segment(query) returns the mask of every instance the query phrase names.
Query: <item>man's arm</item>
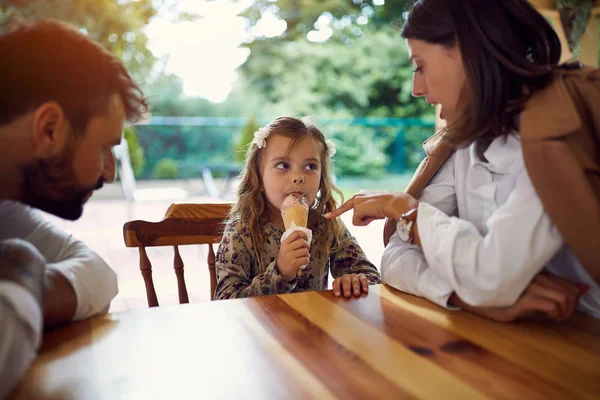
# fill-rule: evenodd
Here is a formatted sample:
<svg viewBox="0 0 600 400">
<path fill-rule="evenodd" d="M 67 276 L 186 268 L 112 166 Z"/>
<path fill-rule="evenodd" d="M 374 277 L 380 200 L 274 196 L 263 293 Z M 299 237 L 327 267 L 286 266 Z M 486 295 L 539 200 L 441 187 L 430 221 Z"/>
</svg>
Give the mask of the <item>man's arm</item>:
<svg viewBox="0 0 600 400">
<path fill-rule="evenodd" d="M 41 306 L 44 293 L 44 278 L 45 260 L 32 245 L 22 240 L 11 239 L 0 241 L 0 324 L 1 328 L 0 333 L 0 398 L 6 397 L 13 389 L 25 373 L 35 357 L 37 349 L 41 341 L 42 323 L 42 315 Z"/>
<path fill-rule="evenodd" d="M 39 331 L 33 332 L 28 325 L 16 311 L 11 304 L 6 301 L 4 293 L 0 293 L 0 322 L 2 325 L 2 331 L 0 335 L 0 398 L 5 398 L 14 388 L 23 376 L 34 359 L 36 355 L 37 343 L 41 335 L 41 317 L 39 323 Z"/>
<path fill-rule="evenodd" d="M 17 237 L 25 240 L 32 244 L 40 251 L 47 261 L 45 273 L 46 297 L 44 312 L 45 327 L 50 328 L 74 320 L 81 320 L 107 310 L 111 301 L 118 292 L 116 275 L 103 260 L 83 243 L 77 240 L 71 235 L 59 229 L 43 217 L 39 211 L 16 202 L 1 202 L 0 207 L 0 218 L 2 222 L 0 229 L 0 238 Z"/>
<path fill-rule="evenodd" d="M 46 296 L 43 309 L 44 329 L 50 329 L 66 323 L 73 319 L 77 306 L 77 298 L 72 286 L 67 279 L 56 270 L 46 269 L 44 276 L 46 292 Z"/>
</svg>

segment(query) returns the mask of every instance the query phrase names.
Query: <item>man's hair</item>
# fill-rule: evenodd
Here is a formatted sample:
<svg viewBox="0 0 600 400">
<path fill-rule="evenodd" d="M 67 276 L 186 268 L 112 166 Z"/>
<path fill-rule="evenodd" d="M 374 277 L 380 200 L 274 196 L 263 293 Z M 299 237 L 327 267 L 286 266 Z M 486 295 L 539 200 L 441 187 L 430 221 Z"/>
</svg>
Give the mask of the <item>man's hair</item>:
<svg viewBox="0 0 600 400">
<path fill-rule="evenodd" d="M 136 122 L 147 112 L 148 106 L 141 90 L 131 77 L 121 62 L 101 46 L 68 24 L 53 19 L 44 19 L 34 22 L 19 22 L 0 37 L 0 125 L 4 125 L 21 116 L 34 110 L 45 102 L 55 101 L 61 106 L 75 133 L 83 134 L 91 117 L 101 114 L 107 110 L 111 95 L 118 94 L 123 100 L 127 121 Z"/>
</svg>

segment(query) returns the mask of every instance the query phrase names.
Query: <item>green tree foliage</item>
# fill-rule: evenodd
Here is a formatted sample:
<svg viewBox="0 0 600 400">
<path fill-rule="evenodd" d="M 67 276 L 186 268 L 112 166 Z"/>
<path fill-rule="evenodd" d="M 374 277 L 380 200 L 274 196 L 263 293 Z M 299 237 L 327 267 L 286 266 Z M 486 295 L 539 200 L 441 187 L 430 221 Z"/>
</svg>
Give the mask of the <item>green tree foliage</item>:
<svg viewBox="0 0 600 400">
<path fill-rule="evenodd" d="M 578 52 L 578 44 L 585 32 L 590 21 L 592 10 L 594 6 L 594 0 L 557 0 L 556 6 L 559 11 L 562 24 L 569 44 L 569 48 L 573 51 Z"/>
<path fill-rule="evenodd" d="M 409 62 L 405 43 L 396 27 L 402 13 L 408 9 L 413 0 L 386 1 L 382 6 L 379 1 L 331 0 L 256 0 L 243 15 L 251 28 L 259 25 L 262 17 L 270 13 L 285 21 L 287 28 L 280 37 L 255 37 L 247 45 L 251 52 L 240 72 L 248 87 L 263 99 L 262 104 L 279 115 L 315 116 L 318 125 L 318 118 L 394 117 L 406 118 L 410 117 L 434 119 L 434 110 L 421 99 L 414 98 L 411 93 L 413 68 Z M 392 157 L 403 160 L 403 166 L 412 167 L 422 158 L 420 142 L 434 132 L 429 129 L 421 129 L 415 134 L 407 135 L 403 143 L 413 148 L 413 155 L 395 155 L 398 131 L 392 128 L 380 129 L 365 127 L 329 126 L 320 128 L 337 142 L 339 152 L 336 156 L 336 172 L 340 175 L 365 175 L 377 176 L 384 173 Z M 320 29 L 329 29 L 330 37 L 322 42 L 310 41 L 311 35 Z"/>
<path fill-rule="evenodd" d="M 388 157 L 385 153 L 384 150 L 389 141 L 389 138 L 375 135 L 371 129 L 362 127 L 347 127 L 343 129 L 328 129 L 329 135 L 336 145 L 337 151 L 334 157 L 334 170 L 337 175 L 348 176 L 367 176 L 376 178 L 384 175 L 386 166 L 388 162 Z"/>
<path fill-rule="evenodd" d="M 169 158 L 163 158 L 155 165 L 153 173 L 155 178 L 160 179 L 176 179 L 179 175 L 179 169 L 177 161 L 173 159 Z"/>
<path fill-rule="evenodd" d="M 281 39 L 292 41 L 305 36 L 314 28 L 315 24 L 323 14 L 328 14 L 348 32 L 357 26 L 361 27 L 363 21 L 359 20 L 359 16 L 366 16 L 370 25 L 384 26 L 400 19 L 403 12 L 408 10 L 414 0 L 386 0 L 382 6 L 380 1 L 366 0 L 266 0 L 255 0 L 243 14 L 251 27 L 256 26 L 265 13 L 272 13 L 277 15 L 287 23 L 287 30 Z"/>
<path fill-rule="evenodd" d="M 193 116 L 216 117 L 228 117 L 237 118 L 256 114 L 269 115 L 274 113 L 263 102 L 262 97 L 256 93 L 253 88 L 248 87 L 243 77 L 239 78 L 226 101 L 219 103 L 213 103 L 203 97 L 186 97 L 183 92 L 183 81 L 177 75 L 161 74 L 144 86 L 144 91 L 148 98 L 154 115 L 167 116 Z"/>
<path fill-rule="evenodd" d="M 271 40 L 255 41 L 252 45 L 253 51 L 249 59 L 242 67 L 242 73 L 256 92 L 261 93 L 265 104 L 278 110 L 277 114 L 306 115 L 322 118 L 330 117 L 351 118 L 363 117 L 426 118 L 434 121 L 434 109 L 423 101 L 412 96 L 412 67 L 408 61 L 407 49 L 397 30 L 388 23 L 379 26 L 365 27 L 361 29 L 362 34 L 344 42 L 335 38 L 323 43 L 313 43 L 302 37 L 290 42 L 283 40 Z M 389 164 L 396 149 L 395 143 L 398 130 L 361 127 L 336 126 L 332 127 L 322 127 L 325 133 L 335 139 L 339 150 L 336 160 L 336 174 L 341 175 L 367 175 L 375 177 L 383 175 L 387 169 L 396 167 Z M 404 145 L 409 145 L 413 152 L 409 154 L 396 155 L 394 159 L 403 161 L 403 167 L 414 168 L 423 156 L 420 143 L 433 133 L 433 129 L 420 129 L 418 133 L 407 136 Z"/>
<path fill-rule="evenodd" d="M 255 117 L 251 115 L 248 119 L 246 123 L 242 128 L 240 132 L 239 136 L 234 148 L 234 160 L 240 164 L 244 163 L 248 147 L 254 137 L 254 134 L 260 127 Z"/>
<path fill-rule="evenodd" d="M 254 44 L 254 51 L 242 67 L 242 72 L 252 87 L 264 97 L 266 102 L 276 106 L 280 111 L 297 114 L 316 114 L 323 116 L 359 117 L 363 116 L 382 117 L 434 117 L 434 110 L 421 99 L 416 99 L 411 95 L 412 67 L 409 62 L 406 47 L 398 32 L 389 25 L 376 30 L 367 28 L 369 32 L 361 38 L 355 38 L 350 45 L 335 41 L 320 43 L 312 43 L 302 38 L 294 42 L 276 41 L 262 41 Z"/>
<path fill-rule="evenodd" d="M 143 83 L 156 61 L 155 57 L 147 48 L 148 39 L 143 29 L 157 12 L 158 2 L 151 0 L 124 1 L 106 0 L 79 0 L 75 1 L 65 0 L 50 1 L 44 0 L 6 0 L 0 5 L 0 9 L 5 17 L 18 15 L 25 19 L 54 18 L 70 23 L 79 28 L 91 38 L 99 42 L 113 54 L 122 60 L 129 71 L 139 83 Z"/>
<path fill-rule="evenodd" d="M 287 28 L 280 37 L 254 37 L 247 45 L 251 52 L 249 58 L 241 68 L 241 72 L 250 87 L 265 96 L 267 103 L 278 105 L 277 111 L 304 114 L 317 113 L 321 116 L 345 116 L 410 117 L 433 116 L 433 109 L 426 107 L 425 102 L 412 98 L 410 92 L 413 67 L 409 64 L 406 48 L 398 30 L 392 26 L 410 6 L 412 0 L 385 1 L 367 0 L 256 0 L 243 15 L 251 28 L 258 26 L 263 16 L 271 14 L 285 21 Z M 329 30 L 331 36 L 321 43 L 310 42 L 310 34 L 319 30 Z"/>
</svg>

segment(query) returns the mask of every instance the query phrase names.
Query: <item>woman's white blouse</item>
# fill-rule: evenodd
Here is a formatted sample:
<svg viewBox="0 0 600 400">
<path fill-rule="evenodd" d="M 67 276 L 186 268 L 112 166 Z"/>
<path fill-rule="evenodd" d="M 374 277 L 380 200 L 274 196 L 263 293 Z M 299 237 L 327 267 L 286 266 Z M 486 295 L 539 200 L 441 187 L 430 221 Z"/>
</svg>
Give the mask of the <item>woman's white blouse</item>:
<svg viewBox="0 0 600 400">
<path fill-rule="evenodd" d="M 424 297 L 446 308 L 449 296 L 454 292 L 466 303 L 476 306 L 506 306 L 514 303 L 538 272 L 544 269 L 573 281 L 589 284 L 591 289 L 580 300 L 580 310 L 600 318 L 600 289 L 564 242 L 562 237 L 545 212 L 525 169 L 519 135 L 515 134 L 507 137 L 496 138 L 484 152 L 485 162 L 477 156 L 475 143 L 456 152 L 437 173 L 421 195 L 417 223 L 422 248 L 402 241 L 395 231 L 384 252 L 381 267 L 383 281 L 400 290 Z"/>
</svg>

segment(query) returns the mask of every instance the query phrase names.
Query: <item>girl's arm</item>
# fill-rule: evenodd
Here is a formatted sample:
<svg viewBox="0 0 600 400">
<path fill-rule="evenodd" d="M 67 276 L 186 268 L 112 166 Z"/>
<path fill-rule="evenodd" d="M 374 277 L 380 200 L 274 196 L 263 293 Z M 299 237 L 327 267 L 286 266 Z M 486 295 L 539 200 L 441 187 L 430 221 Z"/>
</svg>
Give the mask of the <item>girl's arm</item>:
<svg viewBox="0 0 600 400">
<path fill-rule="evenodd" d="M 296 286 L 296 278 L 289 282 L 282 277 L 276 264 L 276 256 L 264 273 L 255 276 L 251 275 L 252 267 L 257 265 L 256 260 L 248 249 L 241 233 L 240 223 L 227 225 L 216 256 L 216 265 L 217 285 L 215 293 L 215 299 L 224 299 L 239 298 L 288 293 L 292 292 Z"/>
</svg>

